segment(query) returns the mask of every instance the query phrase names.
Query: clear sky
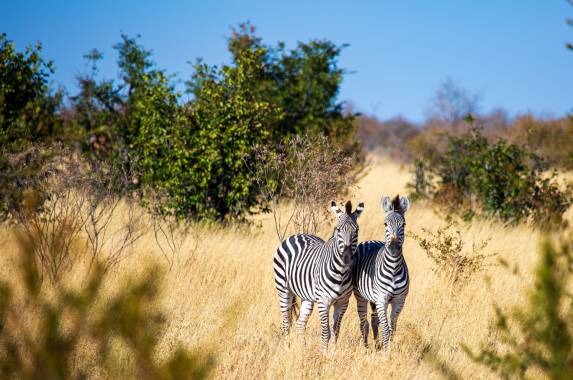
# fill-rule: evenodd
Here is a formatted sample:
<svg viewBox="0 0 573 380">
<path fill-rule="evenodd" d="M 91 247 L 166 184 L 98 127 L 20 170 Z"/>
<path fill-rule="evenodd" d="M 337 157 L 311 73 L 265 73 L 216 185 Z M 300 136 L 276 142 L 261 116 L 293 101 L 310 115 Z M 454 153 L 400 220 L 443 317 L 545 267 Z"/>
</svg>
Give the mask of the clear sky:
<svg viewBox="0 0 573 380">
<path fill-rule="evenodd" d="M 573 52 L 564 49 L 565 42 L 573 42 L 573 29 L 564 22 L 567 17 L 573 18 L 573 7 L 565 0 L 508 0 L 314 1 L 310 0 L 268 1 L 197 0 L 187 1 L 138 1 L 118 0 L 82 1 L 42 0 L 28 1 L 2 0 L 0 15 L 0 32 L 6 32 L 19 49 L 38 40 L 43 43 L 45 57 L 56 62 L 55 84 L 74 91 L 74 76 L 87 70 L 82 55 L 96 47 L 105 54 L 101 72 L 108 78 L 116 78 L 116 55 L 111 46 L 118 42 L 122 31 L 130 35 L 142 34 L 142 45 L 152 50 L 158 66 L 186 80 L 192 70 L 188 62 L 200 57 L 210 65 L 229 62 L 225 39 L 231 26 L 249 19 L 258 29 L 258 33 L 266 43 L 284 42 L 290 47 L 313 38 L 327 38 L 339 44 L 351 44 L 343 51 L 340 61 L 342 67 L 353 72 L 345 77 L 339 99 L 351 102 L 356 110 L 385 118 L 400 115 L 419 121 L 423 118 L 437 86 L 449 77 L 468 90 L 481 93 L 483 112 L 500 105 L 514 114 L 531 111 L 537 114 L 560 116 L 573 111 Z"/>
</svg>

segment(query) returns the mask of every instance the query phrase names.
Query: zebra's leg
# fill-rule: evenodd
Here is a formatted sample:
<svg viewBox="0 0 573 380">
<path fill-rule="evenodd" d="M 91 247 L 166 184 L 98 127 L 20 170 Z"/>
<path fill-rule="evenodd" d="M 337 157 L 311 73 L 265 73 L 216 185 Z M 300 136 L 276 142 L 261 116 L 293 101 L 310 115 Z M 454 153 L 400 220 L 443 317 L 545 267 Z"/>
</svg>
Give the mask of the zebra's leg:
<svg viewBox="0 0 573 380">
<path fill-rule="evenodd" d="M 390 323 L 391 331 L 390 340 L 392 340 L 393 336 L 396 332 L 397 320 L 403 308 L 405 301 L 405 295 L 398 298 L 393 298 L 391 302 L 392 308 L 390 319 Z"/>
<path fill-rule="evenodd" d="M 321 336 L 322 338 L 323 352 L 327 354 L 329 340 L 331 335 L 329 323 L 329 314 L 330 304 L 319 302 L 318 307 L 321 325 L 322 332 Z"/>
<path fill-rule="evenodd" d="M 287 288 L 288 289 L 278 289 L 279 298 L 280 302 L 280 307 L 283 321 L 282 326 L 285 338 L 285 340 L 288 338 L 290 327 L 293 303 L 294 303 L 294 296 L 291 291 Z"/>
<path fill-rule="evenodd" d="M 300 313 L 297 322 L 296 321 L 297 330 L 301 336 L 302 338 L 302 333 L 304 332 L 308 319 L 312 312 L 314 303 L 312 301 L 302 300 L 301 305 Z"/>
<path fill-rule="evenodd" d="M 348 307 L 349 301 L 349 296 L 344 299 L 340 300 L 334 304 L 333 321 L 333 327 L 334 343 L 336 344 L 339 335 L 341 324 L 342 319 Z"/>
<path fill-rule="evenodd" d="M 376 309 L 379 320 L 381 326 L 382 340 L 382 348 L 384 352 L 388 351 L 389 340 L 390 336 L 390 327 L 387 318 L 387 309 L 389 300 L 388 297 L 383 297 L 380 301 L 376 303 Z"/>
<path fill-rule="evenodd" d="M 381 348 L 380 346 L 379 335 L 379 318 L 377 312 L 376 305 L 373 301 L 370 304 L 372 310 L 371 321 L 372 328 L 374 341 L 375 341 L 375 347 L 377 350 Z"/>
<path fill-rule="evenodd" d="M 369 326 L 367 319 L 367 307 L 368 303 L 366 299 L 363 298 L 356 294 L 357 308 L 358 315 L 360 322 L 360 329 L 362 336 L 363 343 L 367 348 L 368 344 L 368 340 Z"/>
</svg>

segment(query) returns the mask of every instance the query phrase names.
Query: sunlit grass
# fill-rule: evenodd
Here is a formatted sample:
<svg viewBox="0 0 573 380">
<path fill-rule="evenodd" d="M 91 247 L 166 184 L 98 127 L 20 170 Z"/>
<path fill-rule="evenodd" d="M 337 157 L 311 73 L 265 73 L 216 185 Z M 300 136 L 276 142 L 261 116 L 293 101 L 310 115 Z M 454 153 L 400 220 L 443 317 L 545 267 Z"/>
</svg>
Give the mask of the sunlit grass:
<svg viewBox="0 0 573 380">
<path fill-rule="evenodd" d="M 435 362 L 443 361 L 464 378 L 491 378 L 492 374 L 470 360 L 459 345 L 463 342 L 470 347 L 476 347 L 484 340 L 495 340 L 493 303 L 507 309 L 523 300 L 523 292 L 532 282 L 532 270 L 537 260 L 540 234 L 526 226 L 508 227 L 489 221 L 476 221 L 458 227 L 467 243 L 490 239 L 484 254 L 496 252 L 518 275 L 502 266 L 493 266 L 473 278 L 452 298 L 446 281 L 431 270 L 432 264 L 422 249 L 411 238 L 406 238 L 404 252 L 411 274 L 410 292 L 399 320 L 397 333 L 389 357 L 362 347 L 354 299 L 343 321 L 341 335 L 336 350 L 325 356 L 321 353 L 318 313 L 314 310 L 306 331 L 306 345 L 301 344 L 295 333 L 291 335 L 289 348 L 285 347 L 280 330 L 281 317 L 273 279 L 272 260 L 278 244 L 272 217 L 266 214 L 256 218 L 255 226 L 248 228 L 194 227 L 193 238 L 187 239 L 177 254 L 176 262 L 171 271 L 157 246 L 152 231 L 137 242 L 132 254 L 111 270 L 104 285 L 105 291 L 112 295 L 128 275 L 143 276 L 148 262 L 158 262 L 166 267 L 166 277 L 161 290 L 161 303 L 168 321 L 160 339 L 160 356 L 168 355 L 177 344 L 212 352 L 217 359 L 212 375 L 216 378 L 391 378 L 439 378 L 443 376 Z M 350 196 L 353 201 L 364 200 L 367 206 L 360 220 L 360 240 L 383 238 L 383 214 L 380 208 L 380 198 L 383 194 L 392 195 L 405 193 L 410 174 L 407 170 L 385 160 L 377 159 L 371 162 L 366 173 Z M 423 228 L 432 229 L 448 224 L 426 205 L 414 203 L 406 215 L 407 230 L 420 233 Z M 0 244 L 4 253 L 0 257 L 0 278 L 11 280 L 14 276 L 16 243 L 8 230 L 0 230 Z M 65 280 L 71 283 L 81 281 L 83 272 L 81 266 Z M 324 226 L 319 235 L 326 239 L 331 233 L 331 226 Z M 440 326 L 445 319 L 445 323 L 439 334 Z"/>
</svg>

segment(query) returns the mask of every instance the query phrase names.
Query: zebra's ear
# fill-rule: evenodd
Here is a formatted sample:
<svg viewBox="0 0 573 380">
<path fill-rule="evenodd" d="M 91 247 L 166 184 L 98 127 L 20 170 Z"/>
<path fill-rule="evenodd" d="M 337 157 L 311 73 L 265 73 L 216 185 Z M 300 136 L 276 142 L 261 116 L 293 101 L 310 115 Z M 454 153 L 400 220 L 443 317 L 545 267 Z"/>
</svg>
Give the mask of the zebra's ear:
<svg viewBox="0 0 573 380">
<path fill-rule="evenodd" d="M 388 212 L 392 210 L 393 209 L 392 206 L 390 199 L 388 196 L 383 196 L 381 200 L 381 209 L 382 207 L 383 211 Z"/>
<path fill-rule="evenodd" d="M 403 196 L 400 200 L 400 202 L 402 213 L 404 213 L 409 209 L 410 203 L 408 198 L 406 197 L 408 196 Z"/>
<path fill-rule="evenodd" d="M 331 208 L 335 215 L 338 217 L 342 214 L 342 212 L 339 208 L 334 200 L 332 200 L 331 203 Z"/>
<path fill-rule="evenodd" d="M 364 202 L 362 201 L 361 200 L 357 207 L 354 213 L 356 219 L 360 216 L 364 209 Z"/>
</svg>

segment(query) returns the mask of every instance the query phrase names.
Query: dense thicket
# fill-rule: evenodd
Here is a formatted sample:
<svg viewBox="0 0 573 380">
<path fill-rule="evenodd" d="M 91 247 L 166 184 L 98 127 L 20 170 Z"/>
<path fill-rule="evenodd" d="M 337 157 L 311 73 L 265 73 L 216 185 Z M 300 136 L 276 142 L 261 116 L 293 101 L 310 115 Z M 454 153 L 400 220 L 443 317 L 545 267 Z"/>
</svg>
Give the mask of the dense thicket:
<svg viewBox="0 0 573 380">
<path fill-rule="evenodd" d="M 353 115 L 345 115 L 337 97 L 344 72 L 336 64 L 342 48 L 329 41 L 312 40 L 288 51 L 282 43 L 275 48 L 263 44 L 251 24 L 243 24 L 228 38 L 228 46 L 233 58 L 231 64 L 218 67 L 198 61 L 186 89 L 193 97 L 186 103 L 174 88 L 175 78 L 157 67 L 152 58 L 152 52 L 141 46 L 138 39 L 123 35 L 114 47 L 118 54 L 119 80 L 100 79 L 98 63 L 104 56 L 94 49 L 85 56 L 92 69 L 78 78 L 79 91 L 62 108 L 61 95 L 51 95 L 48 81 L 53 67 L 41 59 L 39 47 L 17 53 L 13 43 L 2 37 L 1 66 L 2 84 L 0 99 L 2 113 L 0 143 L 4 150 L 2 171 L 9 174 L 13 184 L 22 173 L 8 158 L 9 154 L 23 151 L 26 142 L 47 142 L 60 141 L 77 148 L 92 159 L 105 161 L 130 178 L 129 187 L 144 194 L 152 193 L 161 198 L 159 212 L 183 218 L 216 219 L 242 218 L 246 214 L 259 210 L 264 198 L 260 196 L 260 186 L 250 173 L 255 163 L 254 153 L 257 146 L 279 147 L 287 139 L 298 135 L 327 137 L 348 156 L 356 154 L 358 147 L 354 138 Z M 19 202 L 18 185 L 2 193 L 2 208 L 4 215 Z"/>
</svg>

